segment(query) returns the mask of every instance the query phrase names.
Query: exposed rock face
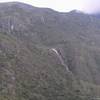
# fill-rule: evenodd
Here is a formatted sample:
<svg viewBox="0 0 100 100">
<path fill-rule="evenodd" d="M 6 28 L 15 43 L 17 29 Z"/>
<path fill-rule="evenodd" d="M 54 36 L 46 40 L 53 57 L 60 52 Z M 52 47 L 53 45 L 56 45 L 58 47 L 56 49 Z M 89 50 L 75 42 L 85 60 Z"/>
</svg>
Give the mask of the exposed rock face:
<svg viewBox="0 0 100 100">
<path fill-rule="evenodd" d="M 99 79 L 100 73 L 100 19 L 92 16 L 77 12 L 73 11 L 69 13 L 61 13 L 54 11 L 50 9 L 39 8 L 33 7 L 29 5 L 16 2 L 6 3 L 0 4 L 0 100 L 89 100 L 100 97 L 100 77 Z"/>
</svg>

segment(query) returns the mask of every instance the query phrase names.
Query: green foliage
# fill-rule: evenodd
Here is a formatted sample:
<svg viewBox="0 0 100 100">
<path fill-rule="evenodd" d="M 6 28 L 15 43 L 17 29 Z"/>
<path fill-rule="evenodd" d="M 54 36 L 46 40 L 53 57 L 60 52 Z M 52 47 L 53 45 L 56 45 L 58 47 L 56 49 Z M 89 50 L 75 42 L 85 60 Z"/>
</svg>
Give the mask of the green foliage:
<svg viewBox="0 0 100 100">
<path fill-rule="evenodd" d="M 99 63 L 100 57 L 100 30 L 99 28 L 100 24 L 100 20 L 91 16 L 81 13 L 72 12 L 68 13 L 59 13 L 55 11 L 48 9 L 43 9 L 32 7 L 30 5 L 14 2 L 16 3 L 3 3 L 0 7 L 0 100 L 88 100 L 92 98 L 100 95 L 100 77 L 99 79 L 100 73 Z M 65 67 L 61 62 L 59 58 L 56 53 L 50 49 L 55 48 L 61 56 L 65 64 L 69 68 L 70 72 L 66 71 Z M 10 27 L 13 25 L 13 29 Z"/>
</svg>

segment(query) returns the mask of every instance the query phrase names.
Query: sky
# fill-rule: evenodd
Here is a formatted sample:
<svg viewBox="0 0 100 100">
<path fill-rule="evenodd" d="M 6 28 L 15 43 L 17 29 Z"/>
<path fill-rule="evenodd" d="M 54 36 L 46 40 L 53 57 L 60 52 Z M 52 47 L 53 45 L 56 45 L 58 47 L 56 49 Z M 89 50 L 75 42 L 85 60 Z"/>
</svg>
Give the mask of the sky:
<svg viewBox="0 0 100 100">
<path fill-rule="evenodd" d="M 64 12 L 68 12 L 75 9 L 86 13 L 96 13 L 100 12 L 100 0 L 0 0 L 0 2 L 5 2 L 14 1 L 18 1 L 30 4 L 37 7 L 44 7 L 51 8 L 57 11 Z"/>
</svg>

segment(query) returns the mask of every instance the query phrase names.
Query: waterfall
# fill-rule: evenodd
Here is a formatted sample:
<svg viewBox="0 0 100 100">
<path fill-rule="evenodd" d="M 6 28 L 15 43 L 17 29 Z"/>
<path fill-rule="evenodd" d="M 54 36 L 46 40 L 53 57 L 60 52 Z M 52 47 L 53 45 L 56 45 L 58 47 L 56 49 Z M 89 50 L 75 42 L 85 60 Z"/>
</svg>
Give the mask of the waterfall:
<svg viewBox="0 0 100 100">
<path fill-rule="evenodd" d="M 51 50 L 56 53 L 56 54 L 60 61 L 63 66 L 65 66 L 66 70 L 70 72 L 69 68 L 68 67 L 65 63 L 61 55 L 62 54 L 58 54 L 60 53 L 54 48 L 51 49 Z"/>
</svg>

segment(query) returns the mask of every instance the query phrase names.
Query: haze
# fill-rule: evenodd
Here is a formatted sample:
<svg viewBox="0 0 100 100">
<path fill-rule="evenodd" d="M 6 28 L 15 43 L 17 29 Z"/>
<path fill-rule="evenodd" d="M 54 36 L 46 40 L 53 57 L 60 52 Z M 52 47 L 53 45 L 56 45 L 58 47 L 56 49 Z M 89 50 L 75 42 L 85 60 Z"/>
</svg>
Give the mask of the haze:
<svg viewBox="0 0 100 100">
<path fill-rule="evenodd" d="M 100 11 L 100 0 L 20 0 L 22 1 L 18 0 L 0 0 L 0 2 L 5 2 L 14 1 L 18 1 L 30 4 L 34 6 L 41 7 L 46 7 L 51 8 L 57 11 L 63 12 L 67 12 L 75 9 L 78 10 L 82 11 L 86 13 L 99 13 Z"/>
</svg>

